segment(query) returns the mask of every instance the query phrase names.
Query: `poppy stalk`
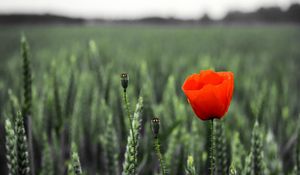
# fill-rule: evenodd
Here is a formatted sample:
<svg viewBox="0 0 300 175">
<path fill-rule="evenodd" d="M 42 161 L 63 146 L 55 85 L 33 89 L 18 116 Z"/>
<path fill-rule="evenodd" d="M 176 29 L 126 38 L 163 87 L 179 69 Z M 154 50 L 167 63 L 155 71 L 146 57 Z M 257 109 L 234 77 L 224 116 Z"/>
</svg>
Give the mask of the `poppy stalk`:
<svg viewBox="0 0 300 175">
<path fill-rule="evenodd" d="M 209 127 L 209 174 L 212 175 L 214 174 L 215 168 L 215 145 L 214 128 L 214 119 L 210 119 L 209 124 L 210 122 Z"/>
<path fill-rule="evenodd" d="M 162 174 L 163 175 L 167 175 L 167 173 L 164 159 L 162 153 L 161 155 L 160 145 L 158 137 L 159 132 L 160 122 L 159 118 L 155 117 L 151 120 L 151 122 L 153 135 L 154 137 L 154 148 L 157 156 L 159 160 L 161 170 Z"/>
<path fill-rule="evenodd" d="M 130 111 L 129 104 L 127 96 L 127 94 L 126 90 L 128 86 L 129 77 L 127 73 L 122 73 L 121 76 L 121 84 L 123 88 L 123 97 L 125 105 L 126 110 L 130 125 L 130 129 L 132 133 L 134 133 L 132 123 L 131 113 Z M 135 139 L 133 135 L 133 139 L 135 142 Z"/>
<path fill-rule="evenodd" d="M 125 106 L 125 107 L 127 114 L 129 120 L 130 130 L 132 134 L 133 143 L 134 141 L 136 144 L 137 140 L 135 139 L 133 125 L 133 121 L 131 115 L 128 99 L 127 95 L 127 91 L 126 90 L 128 86 L 129 77 L 127 73 L 122 73 L 120 77 L 121 77 L 121 85 L 123 88 L 123 98 Z"/>
</svg>

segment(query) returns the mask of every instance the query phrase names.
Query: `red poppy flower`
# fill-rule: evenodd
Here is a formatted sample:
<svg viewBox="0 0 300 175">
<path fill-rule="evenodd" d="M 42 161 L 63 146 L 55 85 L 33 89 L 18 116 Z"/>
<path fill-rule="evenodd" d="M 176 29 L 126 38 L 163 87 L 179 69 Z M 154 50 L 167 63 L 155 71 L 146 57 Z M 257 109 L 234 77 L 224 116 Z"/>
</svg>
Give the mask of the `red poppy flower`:
<svg viewBox="0 0 300 175">
<path fill-rule="evenodd" d="M 215 118 L 222 118 L 228 110 L 232 97 L 234 85 L 234 76 L 232 72 L 215 72 L 211 70 L 200 71 L 200 74 L 193 74 L 188 77 L 183 84 L 182 89 L 186 96 L 195 113 L 199 118 L 203 120 L 207 120 Z"/>
</svg>

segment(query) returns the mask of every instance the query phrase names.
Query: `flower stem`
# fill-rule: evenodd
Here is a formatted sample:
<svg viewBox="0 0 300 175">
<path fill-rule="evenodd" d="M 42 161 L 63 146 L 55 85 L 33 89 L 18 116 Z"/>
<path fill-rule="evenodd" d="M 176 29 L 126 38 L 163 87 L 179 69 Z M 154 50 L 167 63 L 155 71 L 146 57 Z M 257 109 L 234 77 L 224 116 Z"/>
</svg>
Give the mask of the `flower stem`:
<svg viewBox="0 0 300 175">
<path fill-rule="evenodd" d="M 156 137 L 154 140 L 154 148 L 156 153 L 159 160 L 161 170 L 162 174 L 162 175 L 166 175 L 166 169 L 165 162 L 161 153 L 160 148 L 159 139 Z"/>
<path fill-rule="evenodd" d="M 134 143 L 136 141 L 134 135 L 135 134 L 133 128 L 132 124 L 132 120 L 130 111 L 129 104 L 127 97 L 126 89 L 124 89 L 123 93 L 123 97 L 125 105 L 125 107 L 129 121 L 130 127 L 131 132 L 132 132 L 133 139 Z"/>
<path fill-rule="evenodd" d="M 215 167 L 215 143 L 214 138 L 215 140 L 214 135 L 214 119 L 212 119 L 208 122 L 210 122 L 209 131 L 209 143 L 210 141 L 209 146 L 209 173 L 210 175 L 214 175 Z"/>
</svg>

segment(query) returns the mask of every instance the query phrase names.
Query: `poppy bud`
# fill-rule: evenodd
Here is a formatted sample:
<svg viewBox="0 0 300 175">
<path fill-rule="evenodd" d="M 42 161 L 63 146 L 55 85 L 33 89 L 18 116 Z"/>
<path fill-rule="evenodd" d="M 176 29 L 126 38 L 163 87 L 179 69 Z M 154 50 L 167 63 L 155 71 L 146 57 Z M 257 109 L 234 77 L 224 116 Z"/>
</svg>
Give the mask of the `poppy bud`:
<svg viewBox="0 0 300 175">
<path fill-rule="evenodd" d="M 121 84 L 124 89 L 124 92 L 128 86 L 128 83 L 129 77 L 127 73 L 122 73 L 121 76 Z"/>
<path fill-rule="evenodd" d="M 158 136 L 160 124 L 160 122 L 159 118 L 155 117 L 151 120 L 152 126 L 152 131 L 155 139 L 156 138 L 158 137 Z"/>
</svg>

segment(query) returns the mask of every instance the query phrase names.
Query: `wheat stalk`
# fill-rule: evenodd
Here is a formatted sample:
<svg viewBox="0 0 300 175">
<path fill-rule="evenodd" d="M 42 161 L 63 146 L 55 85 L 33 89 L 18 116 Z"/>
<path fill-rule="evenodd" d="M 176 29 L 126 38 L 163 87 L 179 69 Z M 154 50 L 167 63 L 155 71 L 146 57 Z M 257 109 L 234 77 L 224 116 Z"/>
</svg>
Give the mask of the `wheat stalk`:
<svg viewBox="0 0 300 175">
<path fill-rule="evenodd" d="M 53 170 L 54 166 L 53 162 L 54 164 L 53 158 L 51 152 L 51 148 L 48 142 L 46 134 L 44 134 L 43 137 L 43 148 L 44 146 L 42 153 L 41 171 L 40 175 L 52 175 L 54 174 Z"/>
<path fill-rule="evenodd" d="M 217 174 L 223 175 L 221 174 L 227 174 L 228 169 L 227 164 L 227 149 L 225 131 L 223 121 L 224 120 L 220 120 L 216 121 L 216 147 L 217 153 L 216 151 Z"/>
<path fill-rule="evenodd" d="M 262 134 L 261 136 L 259 125 L 257 121 L 256 121 L 254 125 L 254 127 L 252 133 L 251 145 L 252 163 L 252 170 L 255 175 L 263 175 L 264 173 L 263 160 L 262 139 Z"/>
<path fill-rule="evenodd" d="M 29 52 L 29 46 L 27 42 L 26 38 L 23 34 L 21 40 L 21 52 L 23 60 L 23 94 L 24 100 L 22 108 L 23 119 L 24 123 L 25 133 L 28 139 L 29 155 L 31 161 L 31 165 L 29 161 L 29 163 L 31 168 L 31 174 L 35 175 L 34 164 L 34 160 L 32 139 L 32 129 L 31 127 L 32 123 L 31 117 L 32 111 L 32 80 L 31 65 L 28 52 Z"/>
<path fill-rule="evenodd" d="M 196 175 L 195 165 L 194 164 L 194 160 L 193 156 L 188 156 L 187 160 L 186 175 Z"/>
<path fill-rule="evenodd" d="M 108 174 L 111 175 L 119 174 L 119 170 L 118 155 L 118 142 L 116 132 L 113 125 L 112 120 L 112 115 L 110 114 L 108 118 L 106 130 L 104 137 L 102 140 L 106 154 L 107 160 L 107 164 Z"/>
<path fill-rule="evenodd" d="M 122 174 L 125 175 L 135 175 L 136 173 L 137 163 L 138 145 L 139 133 L 141 125 L 141 118 L 143 106 L 143 99 L 144 98 L 140 97 L 136 106 L 136 109 L 132 119 L 132 131 L 130 131 L 127 141 L 127 143 L 125 155 L 125 159 L 123 165 L 123 170 Z"/>
<path fill-rule="evenodd" d="M 5 122 L 6 140 L 6 153 L 7 163 L 9 175 L 17 175 L 18 170 L 17 159 L 16 140 L 16 136 L 14 130 L 10 121 L 10 120 L 7 119 Z"/>
<path fill-rule="evenodd" d="M 18 171 L 18 175 L 29 175 L 30 170 L 29 165 L 29 159 L 27 138 L 25 132 L 22 114 L 19 111 L 17 114 L 16 124 L 15 127 L 16 127 L 15 130 L 17 137 L 17 153 Z"/>
<path fill-rule="evenodd" d="M 71 171 L 72 173 L 70 174 L 78 175 L 82 175 L 82 170 L 81 165 L 77 151 L 77 147 L 76 147 L 75 143 L 72 143 L 71 150 L 72 148 L 71 159 L 71 164 L 73 171 Z"/>
</svg>

